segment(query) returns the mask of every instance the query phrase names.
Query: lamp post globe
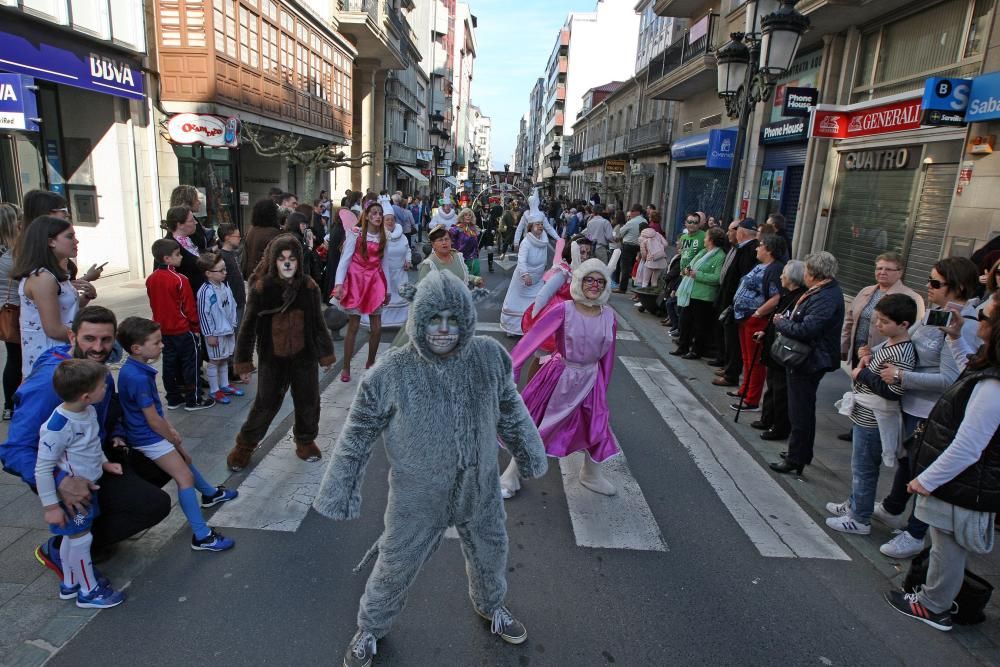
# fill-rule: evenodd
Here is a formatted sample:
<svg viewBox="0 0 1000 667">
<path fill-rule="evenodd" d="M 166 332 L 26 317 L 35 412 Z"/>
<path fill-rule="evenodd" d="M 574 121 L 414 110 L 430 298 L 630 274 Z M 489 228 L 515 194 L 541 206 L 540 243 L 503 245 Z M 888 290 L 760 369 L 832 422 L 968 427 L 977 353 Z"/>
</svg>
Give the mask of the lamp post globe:
<svg viewBox="0 0 1000 667">
<path fill-rule="evenodd" d="M 810 20 L 794 9 L 795 0 L 784 0 L 779 9 L 761 19 L 761 43 L 759 69 L 767 77 L 775 79 L 789 70 L 796 55 L 803 34 L 809 29 Z"/>
<path fill-rule="evenodd" d="M 720 97 L 726 98 L 735 96 L 744 87 L 749 66 L 750 52 L 748 48 L 742 41 L 742 36 L 737 33 L 733 33 L 731 41 L 718 50 L 716 54 L 717 66 L 717 92 Z"/>
</svg>

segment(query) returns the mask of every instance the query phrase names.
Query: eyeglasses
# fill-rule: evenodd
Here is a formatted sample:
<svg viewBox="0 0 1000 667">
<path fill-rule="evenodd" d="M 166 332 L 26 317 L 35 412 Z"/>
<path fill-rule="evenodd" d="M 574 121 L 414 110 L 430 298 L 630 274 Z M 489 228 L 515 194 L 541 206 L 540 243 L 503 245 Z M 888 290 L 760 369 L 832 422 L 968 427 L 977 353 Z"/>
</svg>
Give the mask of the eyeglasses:
<svg viewBox="0 0 1000 667">
<path fill-rule="evenodd" d="M 934 289 L 940 289 L 948 285 L 948 283 L 944 281 L 938 280 L 932 278 L 928 278 L 927 281 L 928 286 Z"/>
<path fill-rule="evenodd" d="M 606 287 L 607 282 L 605 279 L 599 278 L 594 278 L 586 277 L 582 279 L 582 284 L 592 286 Z"/>
</svg>

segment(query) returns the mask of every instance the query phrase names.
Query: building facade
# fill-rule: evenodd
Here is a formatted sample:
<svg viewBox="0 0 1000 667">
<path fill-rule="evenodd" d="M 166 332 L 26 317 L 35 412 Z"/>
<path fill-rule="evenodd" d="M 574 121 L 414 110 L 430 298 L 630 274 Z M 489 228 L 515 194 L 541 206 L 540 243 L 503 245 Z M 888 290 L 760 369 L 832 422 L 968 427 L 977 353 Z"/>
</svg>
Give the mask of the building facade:
<svg viewBox="0 0 1000 667">
<path fill-rule="evenodd" d="M 150 159 L 157 132 L 150 91 L 156 89 L 142 70 L 147 51 L 146 20 L 142 3 L 123 2 L 83 3 L 60 0 L 45 2 L 22 2 L 0 1 L 0 87 L 3 91 L 4 113 L 0 115 L 0 200 L 20 202 L 25 193 L 36 188 L 56 191 L 66 197 L 80 243 L 78 263 L 83 267 L 105 263 L 104 280 L 121 281 L 139 277 L 149 241 L 158 237 L 159 213 L 155 196 L 156 166 Z"/>
</svg>

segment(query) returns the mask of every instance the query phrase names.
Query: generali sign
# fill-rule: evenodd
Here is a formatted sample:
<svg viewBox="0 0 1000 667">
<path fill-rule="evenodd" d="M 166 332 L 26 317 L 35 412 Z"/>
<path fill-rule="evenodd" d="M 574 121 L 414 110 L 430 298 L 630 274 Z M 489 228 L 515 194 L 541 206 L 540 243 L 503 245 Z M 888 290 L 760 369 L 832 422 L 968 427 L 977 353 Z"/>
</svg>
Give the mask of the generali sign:
<svg viewBox="0 0 1000 667">
<path fill-rule="evenodd" d="M 811 120 L 809 136 L 828 139 L 843 139 L 885 134 L 920 128 L 922 110 L 921 97 L 918 97 L 863 107 L 856 105 L 841 107 L 822 105 L 816 107 Z"/>
</svg>

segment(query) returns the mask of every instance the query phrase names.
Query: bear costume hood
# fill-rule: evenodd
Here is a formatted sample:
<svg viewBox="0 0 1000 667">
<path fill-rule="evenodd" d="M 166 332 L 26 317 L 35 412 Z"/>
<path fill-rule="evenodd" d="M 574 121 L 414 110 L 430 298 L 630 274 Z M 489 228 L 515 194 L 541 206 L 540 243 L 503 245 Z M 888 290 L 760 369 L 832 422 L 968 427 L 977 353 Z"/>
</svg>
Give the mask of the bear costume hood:
<svg viewBox="0 0 1000 667">
<path fill-rule="evenodd" d="M 295 299 L 296 293 L 302 288 L 308 277 L 303 273 L 303 253 L 301 241 L 291 234 L 285 233 L 275 237 L 267 246 L 262 259 L 256 268 L 254 278 L 261 282 L 262 286 L 280 285 L 282 289 L 282 306 L 277 309 L 272 309 L 259 313 L 265 315 L 274 312 L 283 312 Z M 283 279 L 277 269 L 277 260 L 285 250 L 291 251 L 292 255 L 297 261 L 296 272 L 290 280 Z"/>
<path fill-rule="evenodd" d="M 431 271 L 417 285 L 407 284 L 400 287 L 399 294 L 412 303 L 406 324 L 406 333 L 420 356 L 427 361 L 437 361 L 443 358 L 431 350 L 426 339 L 425 331 L 432 318 L 444 310 L 449 310 L 458 321 L 459 329 L 459 341 L 450 357 L 459 355 L 475 334 L 477 316 L 472 295 L 466 285 L 448 271 Z"/>
</svg>

